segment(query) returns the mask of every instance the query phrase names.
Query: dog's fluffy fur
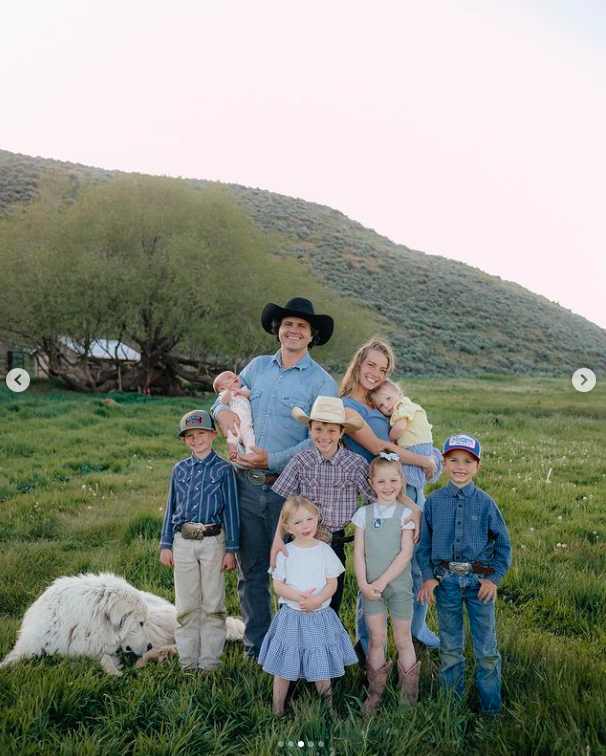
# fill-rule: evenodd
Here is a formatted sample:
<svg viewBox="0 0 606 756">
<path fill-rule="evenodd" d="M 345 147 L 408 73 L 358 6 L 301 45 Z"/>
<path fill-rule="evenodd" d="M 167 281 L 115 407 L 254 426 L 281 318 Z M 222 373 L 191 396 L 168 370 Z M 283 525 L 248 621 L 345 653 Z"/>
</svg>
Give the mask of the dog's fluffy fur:
<svg viewBox="0 0 606 756">
<path fill-rule="evenodd" d="M 119 651 L 131 652 L 141 657 L 138 667 L 151 659 L 160 662 L 176 654 L 174 631 L 177 626 L 176 608 L 167 601 L 153 594 L 136 589 L 122 578 L 111 573 L 101 573 L 58 578 L 30 607 L 24 616 L 15 646 L 0 663 L 3 667 L 19 660 L 47 655 L 81 656 L 97 659 L 109 674 L 121 675 Z M 243 639 L 244 627 L 240 619 L 228 617 L 227 621 L 228 639 L 239 640 Z"/>
</svg>

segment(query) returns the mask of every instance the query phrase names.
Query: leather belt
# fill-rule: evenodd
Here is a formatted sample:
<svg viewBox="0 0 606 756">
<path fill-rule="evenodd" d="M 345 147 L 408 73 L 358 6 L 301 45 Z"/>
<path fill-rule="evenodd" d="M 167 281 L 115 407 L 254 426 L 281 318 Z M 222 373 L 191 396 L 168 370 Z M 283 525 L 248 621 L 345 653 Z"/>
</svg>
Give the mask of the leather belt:
<svg viewBox="0 0 606 756">
<path fill-rule="evenodd" d="M 178 530 L 183 538 L 188 539 L 200 540 L 206 537 L 218 536 L 222 531 L 222 524 L 206 524 L 190 522 L 186 522 L 179 526 Z"/>
<path fill-rule="evenodd" d="M 270 485 L 274 483 L 278 479 L 279 475 L 274 473 L 268 473 L 262 470 L 251 468 L 234 467 L 237 474 L 246 479 L 255 486 Z"/>
<path fill-rule="evenodd" d="M 441 561 L 438 566 L 449 571 L 453 574 L 461 576 L 472 573 L 477 574 L 494 574 L 495 570 L 491 567 L 477 561 L 471 562 L 451 562 Z"/>
<path fill-rule="evenodd" d="M 319 528 L 316 532 L 316 538 L 328 544 L 337 543 L 348 543 L 354 541 L 354 535 L 345 536 L 344 530 L 339 530 L 332 533 L 326 530 Z"/>
</svg>

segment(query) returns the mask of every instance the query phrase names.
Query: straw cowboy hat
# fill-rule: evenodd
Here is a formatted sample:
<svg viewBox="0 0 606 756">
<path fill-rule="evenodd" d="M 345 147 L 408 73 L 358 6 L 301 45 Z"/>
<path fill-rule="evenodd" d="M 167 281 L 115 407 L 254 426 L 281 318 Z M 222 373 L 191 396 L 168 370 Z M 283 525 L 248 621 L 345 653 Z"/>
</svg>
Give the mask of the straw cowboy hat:
<svg viewBox="0 0 606 756">
<path fill-rule="evenodd" d="M 364 420 L 356 414 L 353 417 L 354 410 L 346 410 L 341 399 L 333 397 L 320 396 L 316 398 L 309 416 L 300 408 L 296 407 L 292 408 L 292 416 L 300 423 L 309 426 L 312 420 L 322 422 L 338 424 L 342 426 L 347 434 L 354 433 L 362 429 L 364 425 Z"/>
<path fill-rule="evenodd" d="M 333 333 L 334 327 L 334 322 L 331 316 L 322 314 L 315 314 L 314 308 L 312 302 L 306 298 L 296 297 L 291 299 L 282 307 L 273 303 L 268 303 L 264 308 L 261 317 L 262 326 L 266 332 L 272 333 L 272 321 L 280 321 L 289 316 L 300 318 L 309 322 L 312 327 L 318 331 L 318 335 L 314 342 L 318 346 L 327 343 L 330 339 Z"/>
</svg>

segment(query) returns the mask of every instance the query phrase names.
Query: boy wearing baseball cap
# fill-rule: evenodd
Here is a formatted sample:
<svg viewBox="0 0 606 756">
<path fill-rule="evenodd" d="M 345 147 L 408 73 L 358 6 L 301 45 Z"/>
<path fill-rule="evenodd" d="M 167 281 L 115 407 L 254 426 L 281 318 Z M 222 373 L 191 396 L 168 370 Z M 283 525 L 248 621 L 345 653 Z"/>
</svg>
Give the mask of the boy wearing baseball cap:
<svg viewBox="0 0 606 756">
<path fill-rule="evenodd" d="M 476 680 L 482 711 L 485 715 L 495 715 L 501 712 L 501 662 L 496 643 L 495 618 L 495 603 L 498 585 L 511 564 L 511 546 L 508 531 L 498 506 L 489 495 L 474 485 L 473 478 L 481 467 L 481 446 L 478 440 L 466 434 L 459 434 L 446 439 L 443 449 L 444 471 L 451 480 L 448 484 L 430 494 L 425 503 L 424 521 L 416 554 L 424 582 L 418 596 L 420 603 L 435 601 L 441 640 L 440 651 L 441 663 L 440 679 L 444 689 L 451 689 L 461 697 L 464 691 L 464 671 L 465 667 L 463 605 L 467 610 L 476 664 Z"/>
<path fill-rule="evenodd" d="M 191 456 L 176 464 L 172 471 L 160 545 L 160 561 L 165 565 L 174 568 L 175 600 L 179 625 L 175 632 L 181 667 L 187 671 L 208 671 L 218 668 L 226 637 L 225 583 L 223 571 L 235 569 L 239 540 L 239 505 L 235 474 L 231 465 L 215 453 L 212 446 L 216 433 L 213 418 L 204 410 L 194 410 L 181 417 L 178 434 L 191 451 Z"/>
</svg>

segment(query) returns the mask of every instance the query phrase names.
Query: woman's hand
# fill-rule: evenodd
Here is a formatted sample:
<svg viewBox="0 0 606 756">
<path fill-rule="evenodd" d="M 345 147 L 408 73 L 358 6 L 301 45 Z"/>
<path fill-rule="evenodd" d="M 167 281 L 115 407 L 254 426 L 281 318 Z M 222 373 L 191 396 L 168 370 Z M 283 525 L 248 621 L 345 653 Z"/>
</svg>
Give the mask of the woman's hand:
<svg viewBox="0 0 606 756">
<path fill-rule="evenodd" d="M 428 456 L 424 458 L 428 461 L 421 466 L 425 474 L 427 480 L 431 479 L 435 473 L 437 469 L 437 465 L 435 459 Z"/>
</svg>

